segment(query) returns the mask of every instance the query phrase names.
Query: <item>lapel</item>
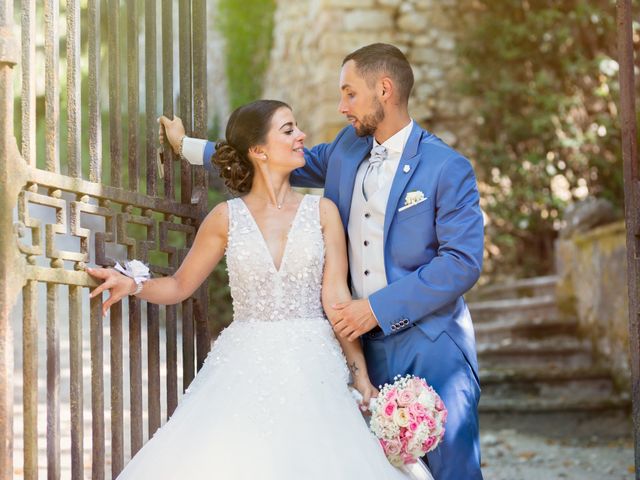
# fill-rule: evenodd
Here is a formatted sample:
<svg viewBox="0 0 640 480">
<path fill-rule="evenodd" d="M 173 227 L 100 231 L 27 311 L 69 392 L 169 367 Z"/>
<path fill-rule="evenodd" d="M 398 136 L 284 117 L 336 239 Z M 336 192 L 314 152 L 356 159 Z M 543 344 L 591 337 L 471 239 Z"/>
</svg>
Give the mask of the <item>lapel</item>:
<svg viewBox="0 0 640 480">
<path fill-rule="evenodd" d="M 340 177 L 339 196 L 339 201 L 338 208 L 346 232 L 350 211 L 355 179 L 358 168 L 362 161 L 368 154 L 372 147 L 373 141 L 371 136 L 366 137 L 358 137 L 345 153 L 344 153 Z"/>
<path fill-rule="evenodd" d="M 384 242 L 386 242 L 390 225 L 396 213 L 401 195 L 410 179 L 416 170 L 419 161 L 421 157 L 418 151 L 423 132 L 422 128 L 415 122 L 406 144 L 401 158 L 396 171 L 388 199 L 385 213 L 384 230 Z M 406 164 L 410 169 L 408 173 L 403 172 Z"/>
</svg>

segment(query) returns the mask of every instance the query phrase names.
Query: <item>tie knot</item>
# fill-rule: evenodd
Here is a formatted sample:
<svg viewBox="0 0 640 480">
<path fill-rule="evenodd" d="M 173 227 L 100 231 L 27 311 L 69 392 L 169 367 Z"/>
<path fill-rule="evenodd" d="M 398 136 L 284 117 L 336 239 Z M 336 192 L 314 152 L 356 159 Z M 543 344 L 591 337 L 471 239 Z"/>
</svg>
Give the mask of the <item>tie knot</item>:
<svg viewBox="0 0 640 480">
<path fill-rule="evenodd" d="M 376 145 L 371 151 L 370 155 L 369 162 L 375 164 L 380 163 L 386 159 L 388 154 L 387 148 L 382 145 Z"/>
</svg>

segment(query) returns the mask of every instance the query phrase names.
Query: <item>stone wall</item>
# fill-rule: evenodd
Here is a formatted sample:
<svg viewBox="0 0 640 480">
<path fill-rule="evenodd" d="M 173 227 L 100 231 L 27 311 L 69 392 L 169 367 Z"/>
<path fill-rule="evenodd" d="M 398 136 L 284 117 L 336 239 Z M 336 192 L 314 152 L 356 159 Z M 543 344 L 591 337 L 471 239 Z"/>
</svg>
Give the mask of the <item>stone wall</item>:
<svg viewBox="0 0 640 480">
<path fill-rule="evenodd" d="M 458 67 L 455 50 L 461 15 L 468 0 L 301 0 L 295 3 L 279 1 L 275 16 L 274 45 L 265 84 L 264 97 L 286 100 L 294 109 L 299 125 L 308 134 L 308 145 L 331 140 L 346 123 L 337 110 L 339 95 L 338 81 L 342 60 L 347 54 L 360 47 L 373 42 L 393 43 L 405 53 L 412 64 L 416 81 L 410 104 L 410 113 L 415 120 L 450 144 L 465 153 L 466 148 L 462 139 L 471 138 L 472 120 L 472 101 L 456 94 L 454 86 L 461 73 Z"/>
<path fill-rule="evenodd" d="M 581 332 L 591 340 L 602 363 L 610 367 L 619 386 L 630 390 L 630 365 L 629 350 L 627 268 L 626 243 L 626 234 L 624 222 L 616 222 L 564 240 L 559 240 L 556 245 L 557 259 L 557 268 L 560 279 L 558 289 L 558 296 L 561 306 L 566 313 L 576 315 L 579 320 Z"/>
</svg>

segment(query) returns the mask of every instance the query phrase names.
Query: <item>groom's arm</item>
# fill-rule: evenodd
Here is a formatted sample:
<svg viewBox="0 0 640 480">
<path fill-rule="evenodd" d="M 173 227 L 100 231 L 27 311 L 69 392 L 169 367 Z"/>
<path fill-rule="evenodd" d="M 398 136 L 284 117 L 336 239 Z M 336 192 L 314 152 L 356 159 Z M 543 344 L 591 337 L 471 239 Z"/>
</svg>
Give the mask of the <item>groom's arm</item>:
<svg viewBox="0 0 640 480">
<path fill-rule="evenodd" d="M 191 165 L 204 165 L 207 170 L 212 170 L 213 166 L 210 159 L 215 151 L 215 143 L 210 141 L 197 138 L 194 138 L 185 136 L 182 141 L 182 155 Z"/>
<path fill-rule="evenodd" d="M 318 144 L 310 149 L 304 148 L 305 158 L 305 166 L 295 170 L 291 175 L 291 185 L 298 187 L 323 188 L 324 186 L 329 158 L 335 147 L 347 129 L 345 128 L 338 135 L 335 140 L 331 143 Z M 215 143 L 205 140 L 185 136 L 182 141 L 182 155 L 190 164 L 197 165 L 204 165 L 207 170 L 213 170 L 211 158 L 215 151 Z"/>
<path fill-rule="evenodd" d="M 395 281 L 384 288 L 369 296 L 370 305 L 381 328 L 387 335 L 403 329 L 455 300 L 471 288 L 479 278 L 482 266 L 484 230 L 482 213 L 479 206 L 479 196 L 473 169 L 466 158 L 458 156 L 447 161 L 440 172 L 436 197 L 436 218 L 435 225 L 439 246 L 437 256 L 408 275 Z"/>
</svg>

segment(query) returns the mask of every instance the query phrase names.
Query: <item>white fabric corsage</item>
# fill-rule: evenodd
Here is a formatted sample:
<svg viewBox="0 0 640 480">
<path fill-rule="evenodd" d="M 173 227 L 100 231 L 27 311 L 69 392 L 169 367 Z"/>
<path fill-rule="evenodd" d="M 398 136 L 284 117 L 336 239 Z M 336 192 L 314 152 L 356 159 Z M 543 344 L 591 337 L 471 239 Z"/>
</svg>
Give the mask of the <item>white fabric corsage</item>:
<svg viewBox="0 0 640 480">
<path fill-rule="evenodd" d="M 114 267 L 114 269 L 134 280 L 137 286 L 136 292 L 132 293 L 135 295 L 141 291 L 142 283 L 150 279 L 151 276 L 149 268 L 145 264 L 138 260 L 124 261 L 125 267 L 122 267 L 117 261 Z"/>
<path fill-rule="evenodd" d="M 426 200 L 427 198 L 422 191 L 417 190 L 415 191 L 411 191 L 406 194 L 405 199 L 404 206 L 397 210 L 400 212 L 409 208 Z"/>
</svg>

